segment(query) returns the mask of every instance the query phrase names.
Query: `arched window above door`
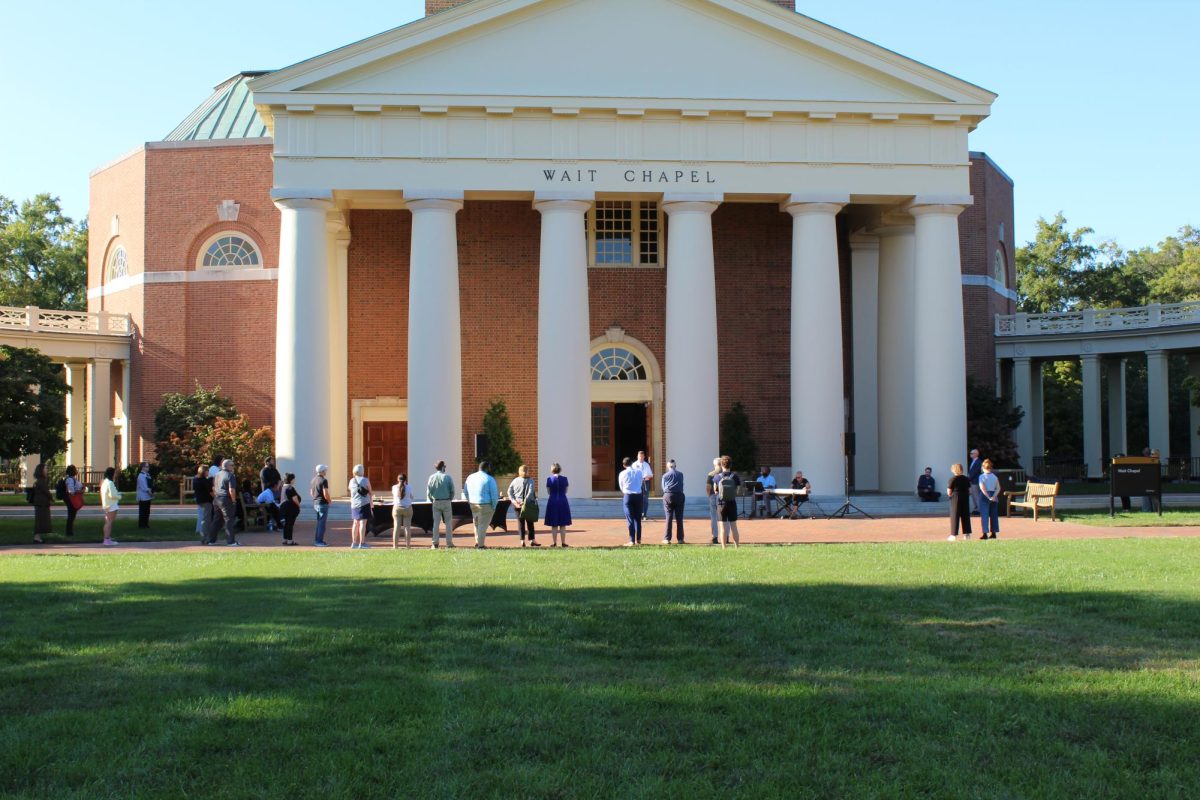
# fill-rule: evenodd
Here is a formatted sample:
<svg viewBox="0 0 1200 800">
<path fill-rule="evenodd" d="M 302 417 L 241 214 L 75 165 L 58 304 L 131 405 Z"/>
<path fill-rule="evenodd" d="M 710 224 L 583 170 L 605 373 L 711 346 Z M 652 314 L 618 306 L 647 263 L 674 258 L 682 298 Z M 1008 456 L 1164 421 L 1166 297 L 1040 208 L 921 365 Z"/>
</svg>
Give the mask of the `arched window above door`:
<svg viewBox="0 0 1200 800">
<path fill-rule="evenodd" d="M 596 381 L 648 381 L 647 369 L 638 356 L 628 349 L 623 347 L 606 347 L 594 354 L 591 359 L 591 380 Z"/>
</svg>

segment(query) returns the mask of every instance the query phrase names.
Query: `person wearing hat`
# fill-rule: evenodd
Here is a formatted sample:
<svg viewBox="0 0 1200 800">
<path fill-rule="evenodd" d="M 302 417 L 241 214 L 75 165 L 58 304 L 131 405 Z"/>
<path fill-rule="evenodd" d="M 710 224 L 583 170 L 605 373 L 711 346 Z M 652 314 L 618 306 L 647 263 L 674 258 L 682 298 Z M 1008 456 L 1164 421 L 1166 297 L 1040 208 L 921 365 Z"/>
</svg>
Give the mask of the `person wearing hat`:
<svg viewBox="0 0 1200 800">
<path fill-rule="evenodd" d="M 320 464 L 315 467 L 315 475 L 310 483 L 309 492 L 317 518 L 315 532 L 314 547 L 327 547 L 324 537 L 331 501 L 327 476 L 328 465 Z"/>
</svg>

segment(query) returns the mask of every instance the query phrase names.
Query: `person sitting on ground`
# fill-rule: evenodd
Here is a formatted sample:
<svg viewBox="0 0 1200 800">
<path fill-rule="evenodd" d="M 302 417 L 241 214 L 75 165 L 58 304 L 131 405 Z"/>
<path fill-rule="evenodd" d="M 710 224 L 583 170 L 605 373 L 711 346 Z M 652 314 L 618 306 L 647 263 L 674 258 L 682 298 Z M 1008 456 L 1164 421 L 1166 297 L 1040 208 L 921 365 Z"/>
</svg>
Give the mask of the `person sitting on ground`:
<svg viewBox="0 0 1200 800">
<path fill-rule="evenodd" d="M 800 511 L 800 507 L 803 503 L 807 502 L 811 493 L 811 485 L 801 470 L 797 470 L 791 484 L 791 489 L 804 492 L 803 494 L 793 495 L 789 503 L 790 519 L 796 519 Z"/>
<path fill-rule="evenodd" d="M 763 516 L 769 518 L 774 513 L 772 508 L 774 499 L 773 490 L 777 488 L 777 483 L 768 466 L 762 466 L 757 481 L 759 488 L 754 495 L 754 505 L 751 516 L 755 515 L 761 505 Z"/>
<path fill-rule="evenodd" d="M 932 475 L 932 467 L 926 467 L 923 475 L 919 476 L 917 486 L 917 493 L 922 502 L 935 502 L 939 501 L 941 496 L 940 492 L 936 491 L 936 483 L 935 479 Z"/>
</svg>

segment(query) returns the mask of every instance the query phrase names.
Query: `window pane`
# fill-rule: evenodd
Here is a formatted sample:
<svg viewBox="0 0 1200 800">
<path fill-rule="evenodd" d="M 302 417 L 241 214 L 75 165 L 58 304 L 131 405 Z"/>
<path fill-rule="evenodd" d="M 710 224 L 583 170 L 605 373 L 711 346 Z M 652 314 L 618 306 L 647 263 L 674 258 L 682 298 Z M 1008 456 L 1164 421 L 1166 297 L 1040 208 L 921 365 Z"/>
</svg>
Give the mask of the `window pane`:
<svg viewBox="0 0 1200 800">
<path fill-rule="evenodd" d="M 594 214 L 595 222 L 595 240 L 594 261 L 595 265 L 630 265 L 634 263 L 633 220 L 633 203 L 625 201 L 602 201 L 597 203 Z"/>
<path fill-rule="evenodd" d="M 639 263 L 645 265 L 655 265 L 659 263 L 659 218 L 658 203 L 639 203 L 639 220 L 640 224 L 639 239 Z"/>
</svg>

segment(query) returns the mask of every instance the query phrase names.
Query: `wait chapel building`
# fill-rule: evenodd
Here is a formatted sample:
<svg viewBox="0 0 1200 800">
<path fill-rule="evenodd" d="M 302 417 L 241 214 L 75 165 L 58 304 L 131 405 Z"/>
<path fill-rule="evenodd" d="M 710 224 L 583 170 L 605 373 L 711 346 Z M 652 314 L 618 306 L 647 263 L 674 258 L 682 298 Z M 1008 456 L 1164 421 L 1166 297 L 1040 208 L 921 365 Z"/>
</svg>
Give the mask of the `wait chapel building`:
<svg viewBox="0 0 1200 800">
<path fill-rule="evenodd" d="M 657 471 L 667 456 L 677 460 L 694 495 L 719 448 L 719 418 L 739 401 L 748 409 L 762 462 L 786 473 L 802 468 L 821 494 L 840 494 L 848 462 L 855 491 L 910 492 L 925 465 L 940 472 L 966 454 L 966 379 L 995 385 L 993 316 L 1014 312 L 1013 184 L 986 155 L 969 151 L 968 134 L 988 117 L 995 94 L 797 13 L 788 0 L 428 0 L 426 18 L 275 72 L 236 74 L 162 142 L 152 142 L 92 173 L 88 307 L 131 316 L 135 334 L 130 360 L 110 367 L 126 419 L 111 453 L 88 453 L 90 464 L 153 458 L 153 417 L 163 394 L 219 385 L 255 423 L 274 426 L 280 467 L 308 477 L 317 463 L 331 464 L 331 485 L 344 488 L 352 464 L 363 463 L 379 489 L 407 469 L 421 495 L 425 477 L 442 458 L 457 479 L 473 469 L 474 437 L 491 400 L 506 401 L 517 447 L 541 482 L 558 461 L 577 495 L 614 491 L 621 458 L 646 448 Z M 650 49 L 629 39 L 630 27 L 655 34 Z M 843 458 L 846 432 L 855 434 L 856 455 Z"/>
</svg>

